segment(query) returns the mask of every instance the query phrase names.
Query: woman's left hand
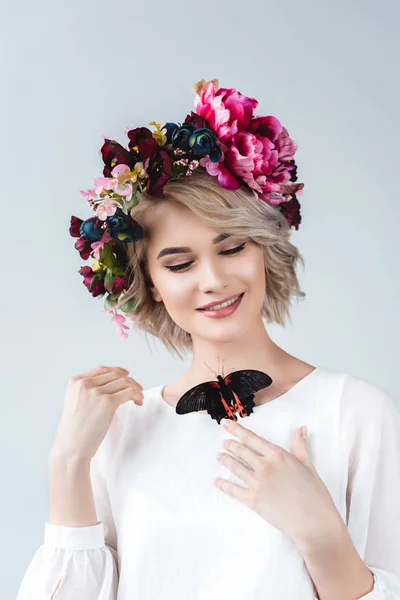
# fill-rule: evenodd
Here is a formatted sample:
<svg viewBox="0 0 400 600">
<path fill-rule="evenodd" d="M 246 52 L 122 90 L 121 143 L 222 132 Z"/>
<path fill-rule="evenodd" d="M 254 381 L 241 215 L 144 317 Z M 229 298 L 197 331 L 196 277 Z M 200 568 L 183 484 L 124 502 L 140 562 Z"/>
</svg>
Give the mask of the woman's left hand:
<svg viewBox="0 0 400 600">
<path fill-rule="evenodd" d="M 216 485 L 223 491 L 245 503 L 267 522 L 284 532 L 296 543 L 300 545 L 320 539 L 344 526 L 343 520 L 339 513 L 327 488 L 319 476 L 310 458 L 308 443 L 301 435 L 301 428 L 297 430 L 293 440 L 291 453 L 259 436 L 237 422 L 228 419 L 227 431 L 240 440 L 230 439 L 224 440 L 223 447 L 234 455 L 223 454 L 221 464 L 228 469 L 248 485 L 248 489 L 244 487 L 222 479 L 216 480 Z M 235 456 L 243 460 L 249 467 L 243 465 Z"/>
</svg>

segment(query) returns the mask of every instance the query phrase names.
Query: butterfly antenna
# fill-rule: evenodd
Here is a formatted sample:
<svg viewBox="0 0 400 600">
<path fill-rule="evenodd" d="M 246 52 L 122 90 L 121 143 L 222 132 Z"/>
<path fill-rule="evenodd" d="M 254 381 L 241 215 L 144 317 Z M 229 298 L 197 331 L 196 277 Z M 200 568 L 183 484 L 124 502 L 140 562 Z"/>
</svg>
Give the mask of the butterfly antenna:
<svg viewBox="0 0 400 600">
<path fill-rule="evenodd" d="M 214 374 L 214 375 L 218 376 L 217 375 L 213 370 L 214 369 L 211 369 L 203 360 L 203 362 Z"/>
</svg>

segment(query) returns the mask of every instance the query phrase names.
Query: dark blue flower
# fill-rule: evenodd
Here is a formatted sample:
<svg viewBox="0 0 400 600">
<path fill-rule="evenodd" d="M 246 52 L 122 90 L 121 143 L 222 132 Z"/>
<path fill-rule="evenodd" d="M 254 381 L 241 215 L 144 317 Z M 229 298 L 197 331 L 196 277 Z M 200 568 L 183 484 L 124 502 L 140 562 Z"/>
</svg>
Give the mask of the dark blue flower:
<svg viewBox="0 0 400 600">
<path fill-rule="evenodd" d="M 193 133 L 195 129 L 193 125 L 189 123 L 184 123 L 182 126 L 177 128 L 173 133 L 171 137 L 171 141 L 174 148 L 179 148 L 183 150 L 190 150 L 189 139 Z"/>
<path fill-rule="evenodd" d="M 125 214 L 119 207 L 114 214 L 106 219 L 107 227 L 111 234 L 112 238 L 122 242 L 132 242 L 142 238 L 143 234 L 143 229 L 139 223 L 132 218 L 130 214 Z"/>
<path fill-rule="evenodd" d="M 100 240 L 104 233 L 104 231 L 101 227 L 102 223 L 97 217 L 92 217 L 87 219 L 81 223 L 80 228 L 80 237 L 86 241 L 91 243 Z"/>
<path fill-rule="evenodd" d="M 166 144 L 170 144 L 172 141 L 172 137 L 174 133 L 178 128 L 179 130 L 179 125 L 173 122 L 167 122 L 162 128 L 162 129 L 166 129 L 166 137 L 167 139 Z"/>
<path fill-rule="evenodd" d="M 208 128 L 198 128 L 193 131 L 188 141 L 189 145 L 197 157 L 203 157 L 209 155 L 210 160 L 213 162 L 219 162 L 222 155 L 220 148 L 216 145 L 216 135 Z"/>
</svg>

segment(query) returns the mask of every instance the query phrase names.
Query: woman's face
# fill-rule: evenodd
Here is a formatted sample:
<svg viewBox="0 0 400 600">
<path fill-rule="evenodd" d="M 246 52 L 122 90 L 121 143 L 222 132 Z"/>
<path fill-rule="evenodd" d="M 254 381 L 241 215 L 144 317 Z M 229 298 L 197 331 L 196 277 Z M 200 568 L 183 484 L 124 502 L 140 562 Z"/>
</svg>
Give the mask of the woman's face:
<svg viewBox="0 0 400 600">
<path fill-rule="evenodd" d="M 220 342 L 239 340 L 260 318 L 260 314 L 265 294 L 265 279 L 263 247 L 247 238 L 232 235 L 216 243 L 212 241 L 220 234 L 185 206 L 174 201 L 166 201 L 158 203 L 148 228 L 149 236 L 147 255 L 150 275 L 154 286 L 150 289 L 154 299 L 163 302 L 167 311 L 173 320 L 194 338 L 199 337 Z M 236 311 L 222 318 L 213 318 L 196 309 L 206 304 L 219 302 L 243 293 L 245 293 Z M 188 247 L 183 251 L 178 251 L 177 247 Z M 164 252 L 168 248 L 176 250 Z M 238 252 L 230 252 L 237 248 Z"/>
</svg>

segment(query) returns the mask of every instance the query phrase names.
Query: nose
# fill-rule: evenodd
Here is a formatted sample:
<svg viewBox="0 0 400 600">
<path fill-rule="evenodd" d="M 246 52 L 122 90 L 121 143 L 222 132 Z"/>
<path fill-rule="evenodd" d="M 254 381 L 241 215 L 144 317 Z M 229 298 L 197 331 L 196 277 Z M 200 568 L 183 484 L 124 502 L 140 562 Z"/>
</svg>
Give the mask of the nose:
<svg viewBox="0 0 400 600">
<path fill-rule="evenodd" d="M 205 260 L 198 271 L 199 275 L 199 289 L 202 293 L 217 292 L 229 286 L 227 273 L 225 273 L 221 265 L 219 266 L 211 260 Z"/>
</svg>

